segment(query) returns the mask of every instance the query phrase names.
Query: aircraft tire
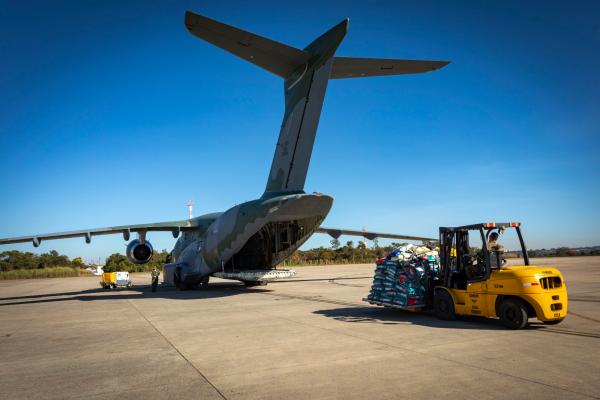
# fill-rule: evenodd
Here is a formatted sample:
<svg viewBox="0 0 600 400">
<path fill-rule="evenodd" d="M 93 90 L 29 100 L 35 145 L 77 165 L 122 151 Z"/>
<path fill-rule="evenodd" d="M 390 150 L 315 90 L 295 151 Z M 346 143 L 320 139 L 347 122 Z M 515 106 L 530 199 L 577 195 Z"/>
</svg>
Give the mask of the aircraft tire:
<svg viewBox="0 0 600 400">
<path fill-rule="evenodd" d="M 244 285 L 247 287 L 264 286 L 268 285 L 267 284 L 267 282 L 261 281 L 243 281 Z"/>
<path fill-rule="evenodd" d="M 210 279 L 210 275 L 206 275 L 208 276 L 203 277 L 199 283 L 199 287 L 202 289 L 207 287 Z"/>
<path fill-rule="evenodd" d="M 174 284 L 177 290 L 184 290 L 186 289 L 182 283 L 181 280 L 181 267 L 180 269 L 179 267 L 175 269 L 173 279 Z"/>
</svg>

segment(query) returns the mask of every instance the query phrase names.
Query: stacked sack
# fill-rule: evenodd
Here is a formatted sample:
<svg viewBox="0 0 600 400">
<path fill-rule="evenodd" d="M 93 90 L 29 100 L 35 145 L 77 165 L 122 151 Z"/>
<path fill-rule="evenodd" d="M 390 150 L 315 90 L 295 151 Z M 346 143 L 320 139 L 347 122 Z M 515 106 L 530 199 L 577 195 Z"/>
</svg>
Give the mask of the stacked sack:
<svg viewBox="0 0 600 400">
<path fill-rule="evenodd" d="M 428 266 L 431 274 L 436 274 L 439 269 L 439 257 L 437 252 L 426 247 L 422 246 L 407 245 L 396 249 L 386 257 L 385 261 L 378 263 L 373 280 L 371 291 L 367 298 L 370 301 L 385 303 L 401 307 L 412 306 L 420 306 L 425 304 L 426 296 L 426 272 Z"/>
</svg>

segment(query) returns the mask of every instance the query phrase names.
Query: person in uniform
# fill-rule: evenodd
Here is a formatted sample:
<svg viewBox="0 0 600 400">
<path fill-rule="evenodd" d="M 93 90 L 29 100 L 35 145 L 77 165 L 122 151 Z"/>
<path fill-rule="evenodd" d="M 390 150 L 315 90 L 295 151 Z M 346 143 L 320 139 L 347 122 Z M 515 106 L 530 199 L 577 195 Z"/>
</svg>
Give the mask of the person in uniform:
<svg viewBox="0 0 600 400">
<path fill-rule="evenodd" d="M 499 239 L 499 234 L 496 232 L 494 232 L 490 234 L 489 241 L 487 245 L 488 250 L 491 251 L 498 251 L 500 252 L 504 250 L 503 246 L 497 243 L 498 237 Z"/>
<path fill-rule="evenodd" d="M 487 248 L 490 253 L 490 265 L 492 269 L 500 268 L 506 261 L 501 257 L 504 251 L 504 247 L 497 243 L 499 236 L 498 232 L 494 232 L 490 234 L 488 243 Z"/>
<path fill-rule="evenodd" d="M 158 281 L 160 273 L 156 267 L 154 267 L 151 272 L 152 284 L 152 292 L 156 292 L 158 284 Z"/>
</svg>

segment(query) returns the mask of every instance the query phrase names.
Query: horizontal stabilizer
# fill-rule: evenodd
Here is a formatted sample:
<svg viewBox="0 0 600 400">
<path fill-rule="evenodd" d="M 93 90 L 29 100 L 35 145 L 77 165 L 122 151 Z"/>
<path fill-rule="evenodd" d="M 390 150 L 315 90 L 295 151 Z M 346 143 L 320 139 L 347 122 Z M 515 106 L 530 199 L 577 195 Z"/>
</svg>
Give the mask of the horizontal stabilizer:
<svg viewBox="0 0 600 400">
<path fill-rule="evenodd" d="M 316 233 L 323 233 L 327 234 L 336 239 L 342 235 L 357 236 L 361 236 L 367 239 L 372 240 L 376 238 L 398 239 L 407 240 L 411 240 L 427 242 L 437 242 L 439 239 L 416 236 L 398 234 L 375 232 L 360 230 L 354 230 L 331 228 L 324 227 L 320 227 L 315 230 Z"/>
<path fill-rule="evenodd" d="M 310 57 L 307 52 L 257 35 L 188 11 L 185 16 L 185 24 L 190 33 L 212 44 L 283 78 L 287 78 L 297 69 L 306 63 Z"/>
<path fill-rule="evenodd" d="M 407 60 L 397 59 L 365 58 L 341 57 L 335 57 L 333 61 L 333 65 L 330 78 L 335 79 L 360 77 L 381 76 L 422 73 L 436 70 L 450 63 L 446 61 Z"/>
</svg>

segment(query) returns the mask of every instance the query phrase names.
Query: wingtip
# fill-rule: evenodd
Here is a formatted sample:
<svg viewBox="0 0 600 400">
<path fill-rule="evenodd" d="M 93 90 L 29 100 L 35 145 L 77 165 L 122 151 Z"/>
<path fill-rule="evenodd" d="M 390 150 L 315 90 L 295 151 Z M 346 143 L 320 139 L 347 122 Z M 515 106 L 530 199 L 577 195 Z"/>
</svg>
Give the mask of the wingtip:
<svg viewBox="0 0 600 400">
<path fill-rule="evenodd" d="M 185 13 L 184 19 L 184 23 L 187 29 L 190 30 L 196 24 L 195 22 L 197 14 L 194 13 L 194 12 L 187 10 Z"/>
<path fill-rule="evenodd" d="M 431 71 L 435 71 L 440 69 L 446 66 L 452 62 L 450 61 L 434 61 L 432 65 L 431 66 Z"/>
<path fill-rule="evenodd" d="M 345 35 L 347 32 L 349 27 L 349 23 L 350 19 L 349 18 L 345 18 L 339 23 L 331 29 L 331 31 L 336 30 L 341 30 Z"/>
</svg>

